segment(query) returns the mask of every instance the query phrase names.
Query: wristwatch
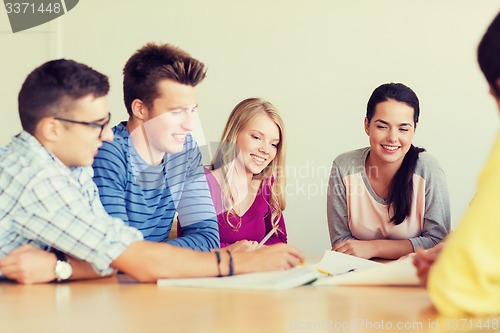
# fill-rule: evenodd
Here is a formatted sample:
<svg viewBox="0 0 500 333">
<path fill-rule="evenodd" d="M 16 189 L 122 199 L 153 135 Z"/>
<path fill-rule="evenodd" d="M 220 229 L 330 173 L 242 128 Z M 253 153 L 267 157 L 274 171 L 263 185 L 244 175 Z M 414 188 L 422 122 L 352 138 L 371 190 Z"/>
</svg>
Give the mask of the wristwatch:
<svg viewBox="0 0 500 333">
<path fill-rule="evenodd" d="M 61 252 L 57 250 L 54 251 L 54 252 L 57 258 L 57 260 L 54 271 L 55 275 L 55 279 L 59 282 L 67 280 L 72 276 L 73 270 L 71 265 L 65 255 Z"/>
</svg>

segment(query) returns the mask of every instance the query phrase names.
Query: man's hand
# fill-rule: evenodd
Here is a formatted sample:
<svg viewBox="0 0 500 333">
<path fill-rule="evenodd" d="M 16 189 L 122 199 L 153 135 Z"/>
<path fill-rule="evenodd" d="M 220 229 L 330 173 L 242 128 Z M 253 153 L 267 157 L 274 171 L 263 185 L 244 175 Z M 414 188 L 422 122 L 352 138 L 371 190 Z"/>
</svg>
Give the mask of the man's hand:
<svg viewBox="0 0 500 333">
<path fill-rule="evenodd" d="M 30 284 L 50 282 L 55 279 L 55 273 L 54 271 L 57 260 L 55 253 L 48 252 L 29 244 L 25 244 L 13 250 L 6 256 L 0 259 L 0 272 L 8 278 L 23 284 Z"/>
</svg>

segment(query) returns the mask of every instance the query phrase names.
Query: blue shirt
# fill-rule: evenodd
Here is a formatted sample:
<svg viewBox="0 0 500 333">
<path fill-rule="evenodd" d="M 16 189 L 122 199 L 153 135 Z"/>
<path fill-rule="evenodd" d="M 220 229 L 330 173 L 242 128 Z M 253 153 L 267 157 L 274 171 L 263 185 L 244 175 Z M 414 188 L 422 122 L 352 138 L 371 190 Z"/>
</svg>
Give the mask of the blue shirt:
<svg viewBox="0 0 500 333">
<path fill-rule="evenodd" d="M 126 226 L 121 220 L 108 215 L 100 202 L 96 186 L 92 180 L 92 168 L 85 167 L 68 168 L 33 136 L 24 131 L 15 137 L 1 154 L 0 165 L 0 257 L 4 257 L 12 250 L 23 244 L 29 243 L 43 249 L 52 247 L 72 256 L 91 263 L 96 271 L 102 274 L 111 274 L 110 264 L 132 243 L 144 239 L 136 229 Z"/>
<path fill-rule="evenodd" d="M 135 150 L 125 121 L 112 128 L 115 137 L 113 142 L 105 142 L 99 150 L 93 165 L 94 171 L 94 180 L 98 187 L 101 200 L 107 212 L 112 216 L 119 218 L 141 231 L 147 241 L 164 242 L 197 250 L 206 251 L 219 247 L 219 239 L 218 226 L 215 212 L 201 162 L 201 152 L 190 134 L 186 138 L 183 151 L 175 154 L 166 154 L 162 163 L 158 166 L 151 166 L 142 159 Z M 182 230 L 182 237 L 170 240 L 168 238 L 176 211 Z"/>
</svg>

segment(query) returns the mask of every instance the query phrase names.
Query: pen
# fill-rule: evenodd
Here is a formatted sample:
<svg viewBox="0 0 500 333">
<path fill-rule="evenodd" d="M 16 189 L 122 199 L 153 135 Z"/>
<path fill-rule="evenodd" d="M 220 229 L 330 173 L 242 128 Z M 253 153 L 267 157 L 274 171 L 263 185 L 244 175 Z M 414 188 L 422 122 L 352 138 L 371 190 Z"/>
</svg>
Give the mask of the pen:
<svg viewBox="0 0 500 333">
<path fill-rule="evenodd" d="M 258 244 L 257 249 L 261 248 L 267 241 L 276 231 L 278 227 L 277 226 L 275 227 L 266 235 L 262 241 Z"/>
</svg>

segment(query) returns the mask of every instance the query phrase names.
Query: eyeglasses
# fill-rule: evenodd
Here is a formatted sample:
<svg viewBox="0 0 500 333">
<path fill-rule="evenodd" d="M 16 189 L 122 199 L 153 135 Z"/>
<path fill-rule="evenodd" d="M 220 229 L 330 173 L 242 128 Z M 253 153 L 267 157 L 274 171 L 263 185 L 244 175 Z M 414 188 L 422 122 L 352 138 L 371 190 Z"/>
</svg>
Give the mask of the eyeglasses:
<svg viewBox="0 0 500 333">
<path fill-rule="evenodd" d="M 99 136 L 98 138 L 100 139 L 102 135 L 104 128 L 110 123 L 111 115 L 112 114 L 108 113 L 106 121 L 104 123 L 90 122 L 79 121 L 75 120 L 62 118 L 56 117 L 54 119 L 62 121 L 64 121 L 72 123 L 79 124 L 87 126 L 94 128 L 99 128 L 100 130 Z"/>
</svg>

